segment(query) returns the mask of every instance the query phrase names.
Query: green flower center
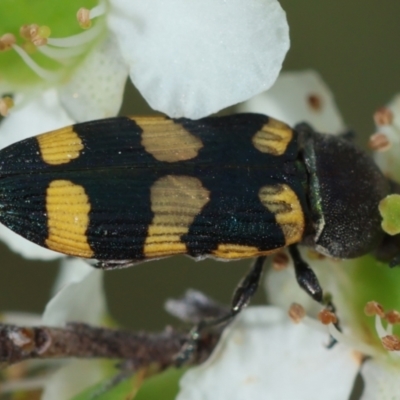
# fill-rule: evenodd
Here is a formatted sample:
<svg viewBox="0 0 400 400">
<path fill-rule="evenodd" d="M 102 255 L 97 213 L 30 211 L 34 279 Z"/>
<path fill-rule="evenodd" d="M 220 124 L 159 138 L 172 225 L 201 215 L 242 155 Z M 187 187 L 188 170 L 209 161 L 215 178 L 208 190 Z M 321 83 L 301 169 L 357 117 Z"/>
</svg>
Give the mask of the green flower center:
<svg viewBox="0 0 400 400">
<path fill-rule="evenodd" d="M 97 18 L 105 13 L 105 5 L 102 1 L 98 6 L 96 0 L 70 0 L 66 1 L 30 0 L 1 0 L 0 5 L 0 82 L 1 96 L 5 91 L 12 92 L 22 89 L 28 85 L 34 85 L 45 82 L 52 84 L 66 79 L 74 68 L 101 36 L 105 31 L 104 18 Z M 95 22 L 91 23 L 95 17 Z"/>
<path fill-rule="evenodd" d="M 388 196 L 380 202 L 379 206 L 379 210 L 383 219 L 382 223 L 382 227 L 384 231 L 390 235 L 396 235 L 400 233 L 400 194 L 393 194 Z"/>
<path fill-rule="evenodd" d="M 382 341 L 383 334 L 377 329 L 378 318 L 382 319 L 382 322 L 389 334 L 396 334 L 400 344 L 400 318 L 394 318 L 395 315 L 400 315 L 396 310 L 400 310 L 400 268 L 390 268 L 385 264 L 377 261 L 371 256 L 365 256 L 354 260 L 349 260 L 344 262 L 344 268 L 346 273 L 347 283 L 343 279 L 343 300 L 347 306 L 347 309 L 342 311 L 347 314 L 347 318 L 351 321 L 351 326 L 357 337 L 362 338 L 364 342 L 374 346 L 384 352 Z M 368 305 L 372 303 L 380 304 L 381 312 L 370 312 Z M 370 318 L 375 315 L 378 317 Z"/>
</svg>

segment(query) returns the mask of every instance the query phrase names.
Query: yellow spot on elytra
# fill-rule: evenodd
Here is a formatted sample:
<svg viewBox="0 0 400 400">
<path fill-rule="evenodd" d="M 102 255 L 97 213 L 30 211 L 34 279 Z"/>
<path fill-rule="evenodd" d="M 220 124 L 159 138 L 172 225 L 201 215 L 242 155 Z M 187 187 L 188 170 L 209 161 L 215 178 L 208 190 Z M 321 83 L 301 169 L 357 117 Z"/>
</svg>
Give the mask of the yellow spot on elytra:
<svg viewBox="0 0 400 400">
<path fill-rule="evenodd" d="M 187 249 L 185 243 L 182 242 L 181 237 L 188 232 L 191 224 L 196 216 L 202 209 L 209 200 L 209 191 L 203 187 L 201 183 L 197 178 L 186 176 L 182 176 L 168 175 L 157 180 L 151 188 L 151 208 L 154 214 L 152 222 L 148 229 L 148 235 L 145 242 L 143 252 L 147 258 L 158 257 L 176 254 L 185 254 Z"/>
<path fill-rule="evenodd" d="M 288 145 L 292 139 L 293 135 L 292 129 L 286 124 L 280 121 L 270 118 L 268 123 L 263 126 L 262 129 L 255 134 L 252 139 L 253 145 L 261 152 L 270 154 L 278 156 L 284 154 L 286 150 Z"/>
<path fill-rule="evenodd" d="M 276 221 L 280 226 L 285 237 L 286 246 L 299 242 L 302 238 L 305 224 L 303 211 L 299 200 L 295 192 L 286 184 L 278 184 L 276 185 L 268 185 L 261 188 L 259 192 L 259 197 L 262 203 L 270 212 L 274 214 Z"/>
<path fill-rule="evenodd" d="M 264 250 L 260 250 L 256 247 L 252 246 L 241 245 L 235 244 L 231 244 L 219 244 L 216 250 L 212 251 L 212 253 L 215 257 L 223 259 L 240 259 L 268 255 L 277 251 L 277 249 Z"/>
<path fill-rule="evenodd" d="M 259 255 L 260 252 L 257 247 L 240 245 L 234 244 L 220 244 L 217 249 L 211 253 L 217 257 L 227 259 L 236 259 L 252 257 Z"/>
<path fill-rule="evenodd" d="M 175 162 L 192 159 L 197 156 L 198 152 L 203 146 L 201 140 L 189 132 L 181 125 L 163 117 L 154 117 L 148 118 L 144 117 L 140 118 L 132 118 L 142 130 L 142 139 L 141 143 L 144 147 L 146 151 L 159 161 L 171 162 Z"/>
<path fill-rule="evenodd" d="M 86 233 L 89 223 L 89 213 L 91 208 L 88 197 L 83 187 L 67 180 L 55 180 L 50 183 L 46 193 L 46 206 L 48 230 L 48 237 L 45 242 L 46 246 L 52 250 L 71 255 L 88 258 L 93 257 L 94 253 L 87 241 Z"/>
<path fill-rule="evenodd" d="M 76 132 L 73 131 L 73 127 L 69 126 L 64 128 L 43 134 L 36 137 L 39 144 L 41 156 L 44 162 L 48 164 L 55 165 L 69 163 L 70 161 L 79 157 L 81 151 L 84 147 L 82 141 Z"/>
</svg>

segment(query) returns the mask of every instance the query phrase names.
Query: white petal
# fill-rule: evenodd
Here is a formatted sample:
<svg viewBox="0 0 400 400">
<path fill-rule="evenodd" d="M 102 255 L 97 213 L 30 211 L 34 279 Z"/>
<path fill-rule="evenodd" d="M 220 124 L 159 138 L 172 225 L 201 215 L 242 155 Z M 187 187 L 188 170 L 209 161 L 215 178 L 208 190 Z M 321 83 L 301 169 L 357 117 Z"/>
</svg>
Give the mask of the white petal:
<svg viewBox="0 0 400 400">
<path fill-rule="evenodd" d="M 298 72 L 284 72 L 280 74 L 275 84 L 267 91 L 249 100 L 238 107 L 240 112 L 255 112 L 262 113 L 283 121 L 292 126 L 300 122 L 307 122 L 313 126 L 317 131 L 327 133 L 339 133 L 344 131 L 345 127 L 344 123 L 334 100 L 333 94 L 317 72 L 310 70 Z"/>
<path fill-rule="evenodd" d="M 172 117 L 186 117 L 197 119 L 244 100 L 270 87 L 279 73 L 283 59 L 289 47 L 288 27 L 285 14 L 277 0 L 159 0 L 143 1 L 111 0 L 111 11 L 108 20 L 110 28 L 117 36 L 123 56 L 130 67 L 130 75 L 133 82 L 152 107 L 165 113 Z"/>
<path fill-rule="evenodd" d="M 321 309 L 321 305 L 315 301 L 303 290 L 302 290 L 297 282 L 292 261 L 290 263 L 286 269 L 277 271 L 272 268 L 268 269 L 265 275 L 265 285 L 266 295 L 269 303 L 279 307 L 286 311 L 288 311 L 292 303 L 300 303 L 310 316 L 316 316 Z"/>
<path fill-rule="evenodd" d="M 85 389 L 97 383 L 104 378 L 104 370 L 99 360 L 75 360 L 70 362 L 51 376 L 46 383 L 41 399 L 44 400 L 69 400 L 76 395 Z"/>
<path fill-rule="evenodd" d="M 68 258 L 61 263 L 59 272 L 55 282 L 52 289 L 52 294 L 55 295 L 65 287 L 73 283 L 78 283 L 85 279 L 93 270 L 94 268 L 87 263 L 83 260 L 78 258 Z"/>
<path fill-rule="evenodd" d="M 63 86 L 59 89 L 61 102 L 71 117 L 78 122 L 80 122 L 116 116 L 122 103 L 124 89 L 128 73 L 128 68 L 121 56 L 119 49 L 114 36 L 110 34 L 98 46 L 93 49 L 71 77 L 67 84 Z"/>
<path fill-rule="evenodd" d="M 393 113 L 393 124 L 396 128 L 396 129 L 400 131 L 400 94 L 396 94 L 389 105 L 389 107 Z"/>
<path fill-rule="evenodd" d="M 48 90 L 20 107 L 11 110 L 10 115 L 4 119 L 0 125 L 0 149 L 25 138 L 69 125 L 74 122 L 66 113 L 59 103 L 57 92 L 54 90 Z"/>
<path fill-rule="evenodd" d="M 308 315 L 312 316 L 316 316 L 321 309 L 321 305 L 312 299 L 298 284 L 295 275 L 292 259 L 289 256 L 289 262 L 287 268 L 279 271 L 269 268 L 265 276 L 265 286 L 266 293 L 269 303 L 282 308 L 287 311 L 292 303 L 300 303 L 306 310 Z M 341 303 L 342 299 L 340 295 L 340 288 L 338 288 L 339 280 L 341 285 L 347 283 L 346 279 L 347 277 L 344 262 L 337 261 L 330 258 L 326 258 L 319 260 L 310 258 L 308 248 L 300 248 L 301 255 L 304 261 L 308 263 L 318 278 L 319 282 L 325 293 L 332 293 L 335 305 L 342 305 L 346 308 L 348 307 Z"/>
<path fill-rule="evenodd" d="M 400 365 L 398 361 L 397 364 L 390 364 L 389 361 L 385 362 L 374 359 L 369 359 L 362 366 L 361 372 L 365 385 L 361 400 L 395 400 L 400 398 L 400 381 L 399 377 L 400 371 Z"/>
<path fill-rule="evenodd" d="M 3 312 L 0 316 L 1 323 L 8 324 L 23 326 L 36 326 L 40 325 L 42 321 L 40 316 L 42 315 L 25 312 Z"/>
<path fill-rule="evenodd" d="M 177 398 L 179 400 L 211 400 L 220 399 L 239 400 L 248 399 L 257 400 L 274 399 L 319 400 L 347 400 L 360 364 L 344 346 L 338 345 L 329 350 L 325 346 L 329 336 L 311 329 L 302 324 L 296 325 L 292 323 L 282 310 L 272 307 L 251 307 L 243 312 L 228 330 L 209 361 L 201 366 L 189 370 L 181 380 L 181 390 Z"/>
<path fill-rule="evenodd" d="M 52 260 L 58 258 L 63 257 L 63 255 L 57 252 L 55 252 L 37 245 L 31 242 L 17 234 L 12 231 L 3 225 L 0 224 L 0 240 L 7 244 L 12 251 L 19 254 L 24 257 L 29 259 Z"/>
<path fill-rule="evenodd" d="M 353 260 L 336 260 L 328 257 L 320 260 L 309 258 L 309 249 L 303 248 L 299 248 L 303 259 L 313 270 L 325 294 L 329 293 L 332 297 L 335 306 L 340 319 L 340 323 L 345 332 L 352 336 L 356 335 L 359 330 L 359 319 L 355 318 L 354 309 L 348 305 L 349 299 L 349 294 L 354 286 L 348 271 L 352 266 Z M 267 298 L 269 303 L 279 307 L 285 311 L 288 311 L 292 303 L 297 303 L 303 306 L 308 316 L 316 318 L 323 306 L 311 298 L 298 284 L 296 279 L 292 259 L 286 269 L 279 271 L 269 268 L 265 275 L 264 286 Z"/>
<path fill-rule="evenodd" d="M 87 269 L 83 260 L 77 259 L 65 259 L 63 268 L 70 266 L 77 269 L 79 262 L 82 269 L 81 274 L 81 280 L 75 280 L 66 285 L 51 299 L 47 305 L 43 315 L 43 325 L 62 326 L 67 322 L 84 322 L 90 324 L 99 324 L 104 317 L 106 308 L 103 287 L 103 272 L 92 268 L 91 270 Z"/>
<path fill-rule="evenodd" d="M 400 179 L 400 156 L 399 158 L 400 150 L 400 94 L 397 94 L 388 105 L 387 108 L 392 112 L 393 118 L 392 124 L 384 125 L 377 125 L 377 132 L 385 134 L 391 143 L 391 147 L 385 151 L 380 151 L 374 152 L 374 159 L 384 173 L 384 174 L 397 181 Z"/>
</svg>

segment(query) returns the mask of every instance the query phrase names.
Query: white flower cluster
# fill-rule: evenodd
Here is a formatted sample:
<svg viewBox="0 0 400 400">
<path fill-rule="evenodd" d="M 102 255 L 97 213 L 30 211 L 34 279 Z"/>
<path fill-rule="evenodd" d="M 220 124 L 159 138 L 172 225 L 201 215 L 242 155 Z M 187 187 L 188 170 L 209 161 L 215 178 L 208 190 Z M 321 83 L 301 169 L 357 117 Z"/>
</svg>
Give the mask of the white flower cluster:
<svg viewBox="0 0 400 400">
<path fill-rule="evenodd" d="M 6 115 L 0 126 L 0 147 L 29 136 L 77 122 L 116 115 L 120 107 L 125 83 L 128 76 L 153 108 L 173 117 L 199 118 L 246 100 L 237 110 L 265 113 L 293 125 L 304 120 L 321 132 L 340 133 L 346 128 L 328 88 L 316 72 L 283 73 L 277 78 L 289 46 L 288 27 L 285 14 L 277 0 L 107 0 L 90 10 L 80 9 L 77 19 L 86 30 L 68 37 L 52 37 L 50 27 L 24 26 L 19 30 L 30 46 L 20 46 L 11 32 L 0 32 L 0 69 L 2 53 L 14 51 L 38 78 L 33 84 L 23 85 L 1 80 L 0 85 L 0 113 Z M 321 399 L 348 400 L 357 375 L 361 373 L 365 385 L 361 400 L 399 398 L 400 388 L 397 337 L 393 333 L 393 313 L 375 312 L 375 331 L 366 331 L 378 339 L 370 341 L 356 329 L 361 318 L 353 310 L 351 297 L 343 295 L 344 282 L 357 293 L 351 277 L 344 279 L 343 265 L 333 261 L 311 261 L 325 289 L 333 293 L 344 333 L 339 332 L 332 323 L 324 325 L 315 319 L 316 305 L 298 289 L 290 267 L 280 272 L 271 270 L 265 280 L 271 306 L 249 308 L 227 329 L 214 353 L 205 364 L 190 370 L 183 377 L 178 400 L 266 399 L 310 400 Z M 100 272 L 90 270 L 80 261 L 63 260 L 63 275 L 58 283 L 59 290 L 48 304 L 41 323 L 60 326 L 73 319 L 99 325 L 106 312 Z M 371 138 L 371 147 L 379 151 L 378 162 L 389 175 L 399 171 L 400 101 L 396 100 L 375 115 L 379 132 Z M 66 365 L 44 383 L 44 399 L 68 399 L 105 376 L 97 362 L 74 362 Z M 0 237 L 14 250 L 30 258 L 51 259 L 60 255 L 40 248 L 0 226 Z M 28 52 L 32 45 L 44 56 L 59 63 L 61 68 L 54 70 L 45 68 Z M 301 304 L 308 316 L 295 325 L 286 313 L 293 301 Z M 330 333 L 339 342 L 331 349 L 326 348 Z M 82 306 L 90 301 L 90 314 Z M 13 93 L 13 102 L 7 95 Z"/>
</svg>

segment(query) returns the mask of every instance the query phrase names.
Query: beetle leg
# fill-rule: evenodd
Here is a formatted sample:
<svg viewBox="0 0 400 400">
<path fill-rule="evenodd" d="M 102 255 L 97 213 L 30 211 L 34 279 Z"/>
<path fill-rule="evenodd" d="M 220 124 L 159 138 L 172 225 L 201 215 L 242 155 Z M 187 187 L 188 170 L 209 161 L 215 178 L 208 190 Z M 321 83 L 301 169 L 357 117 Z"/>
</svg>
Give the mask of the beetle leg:
<svg viewBox="0 0 400 400">
<path fill-rule="evenodd" d="M 266 257 L 264 256 L 259 256 L 255 261 L 247 275 L 243 278 L 235 290 L 232 300 L 231 307 L 231 312 L 233 316 L 240 312 L 242 309 L 248 305 L 251 299 L 257 290 L 260 280 L 263 269 L 264 261 L 265 263 Z"/>
<path fill-rule="evenodd" d="M 323 301 L 323 291 L 315 274 L 306 262 L 302 259 L 298 249 L 296 245 L 290 245 L 289 250 L 290 254 L 293 260 L 297 282 L 302 289 L 315 300 L 320 303 L 324 302 Z"/>
<path fill-rule="evenodd" d="M 188 361 L 195 350 L 199 339 L 203 331 L 208 328 L 228 323 L 249 304 L 252 297 L 255 293 L 258 287 L 262 273 L 263 267 L 266 257 L 264 256 L 259 256 L 255 261 L 250 270 L 241 281 L 235 290 L 233 296 L 230 310 L 224 315 L 216 319 L 204 320 L 202 321 L 193 328 L 190 333 L 188 342 L 185 344 L 176 358 L 176 362 L 178 367 Z"/>
<path fill-rule="evenodd" d="M 302 289 L 315 300 L 323 305 L 330 311 L 336 315 L 336 309 L 333 303 L 330 295 L 323 296 L 323 291 L 315 274 L 306 262 L 302 259 L 299 251 L 296 245 L 289 246 L 289 251 L 293 260 L 297 282 Z M 327 348 L 332 348 L 336 344 L 336 340 L 331 335 L 329 345 L 328 343 Z M 338 321 L 334 325 L 340 332 L 341 329 Z"/>
</svg>

